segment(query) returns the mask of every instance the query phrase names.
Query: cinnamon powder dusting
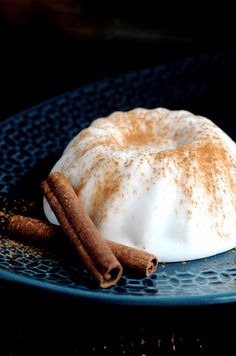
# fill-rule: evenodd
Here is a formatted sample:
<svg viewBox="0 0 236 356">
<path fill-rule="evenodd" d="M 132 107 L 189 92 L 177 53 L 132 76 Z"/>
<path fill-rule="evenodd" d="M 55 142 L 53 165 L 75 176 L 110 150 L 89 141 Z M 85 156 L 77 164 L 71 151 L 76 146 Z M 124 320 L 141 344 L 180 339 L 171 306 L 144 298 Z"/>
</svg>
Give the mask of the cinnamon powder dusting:
<svg viewBox="0 0 236 356">
<path fill-rule="evenodd" d="M 225 196 L 232 195 L 232 204 L 236 210 L 236 179 L 232 171 L 236 172 L 235 161 L 230 155 L 223 144 L 223 140 L 215 129 L 211 131 L 211 124 L 196 115 L 194 119 L 184 118 L 180 115 L 174 114 L 168 118 L 165 110 L 159 112 L 150 110 L 137 109 L 132 111 L 112 114 L 109 118 L 96 120 L 92 126 L 103 130 L 103 136 L 99 137 L 96 135 L 87 141 L 83 148 L 76 151 L 75 159 L 79 160 L 87 151 L 96 156 L 93 167 L 89 169 L 82 176 L 76 190 L 78 195 L 85 187 L 88 180 L 93 179 L 93 190 L 90 196 L 94 212 L 92 218 L 99 220 L 104 213 L 103 208 L 107 201 L 111 202 L 118 193 L 120 197 L 126 198 L 123 182 L 128 186 L 132 184 L 132 175 L 129 171 L 134 167 L 133 171 L 135 175 L 139 172 L 141 183 L 145 185 L 147 190 L 162 177 L 172 176 L 173 182 L 184 195 L 179 204 L 183 205 L 187 199 L 194 209 L 197 207 L 198 201 L 195 191 L 195 187 L 200 187 L 201 191 L 208 196 L 209 204 L 208 209 L 210 213 L 224 214 L 223 208 Z M 80 138 L 89 139 L 89 128 L 84 132 L 80 132 Z M 192 216 L 193 211 L 188 209 L 187 214 L 189 220 Z M 130 192 L 136 192 L 135 187 L 130 186 Z M 141 170 L 144 165 L 148 167 L 145 173 Z M 123 156 L 115 155 L 114 152 L 122 152 Z M 106 133 L 108 122 L 110 126 Z M 127 155 L 132 151 L 134 155 Z"/>
</svg>

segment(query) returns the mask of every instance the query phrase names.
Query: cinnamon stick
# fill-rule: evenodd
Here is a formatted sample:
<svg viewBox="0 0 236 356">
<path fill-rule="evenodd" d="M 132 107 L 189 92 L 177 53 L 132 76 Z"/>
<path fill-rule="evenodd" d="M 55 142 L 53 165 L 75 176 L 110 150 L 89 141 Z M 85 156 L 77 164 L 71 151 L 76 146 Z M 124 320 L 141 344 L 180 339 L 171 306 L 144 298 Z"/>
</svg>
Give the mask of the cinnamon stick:
<svg viewBox="0 0 236 356">
<path fill-rule="evenodd" d="M 58 171 L 50 174 L 47 180 L 43 182 L 41 186 L 43 193 L 56 216 L 64 232 L 68 237 L 70 242 L 73 246 L 92 275 L 98 280 L 101 287 L 106 288 L 112 286 L 118 281 L 122 274 L 122 266 L 116 258 L 107 244 L 98 231 L 90 218 L 85 212 L 80 200 L 64 175 Z"/>
<path fill-rule="evenodd" d="M 131 247 L 126 246 L 109 240 L 106 240 L 109 246 L 115 255 L 122 265 L 128 268 L 133 269 L 139 273 L 143 275 L 149 276 L 156 271 L 158 261 L 156 256 L 150 253 L 143 250 Z"/>
<path fill-rule="evenodd" d="M 39 240 L 41 239 L 43 243 L 49 242 L 56 243 L 60 234 L 61 237 L 61 228 L 55 225 L 36 219 L 29 218 L 24 216 L 16 215 L 10 218 L 9 226 L 9 230 L 14 233 L 15 236 L 20 236 L 24 240 L 31 242 L 40 242 Z M 123 267 L 129 268 L 134 270 L 143 275 L 148 276 L 155 272 L 158 262 L 156 256 L 150 253 L 143 250 L 131 247 L 108 240 L 106 242 L 112 251 Z M 82 247 L 77 246 L 77 244 L 81 243 L 77 241 L 77 237 L 72 240 L 72 244 L 75 250 Z M 76 245 L 74 245 L 75 240 L 76 241 Z"/>
<path fill-rule="evenodd" d="M 68 237 L 71 244 L 74 249 L 74 252 L 78 254 L 90 273 L 98 280 L 102 280 L 102 275 L 98 272 L 96 267 L 93 261 L 83 247 L 82 244 L 78 238 L 72 227 L 68 221 L 57 199 L 52 192 L 47 182 L 45 181 L 41 183 L 41 188 L 47 201 L 50 202 L 50 206 L 54 213 L 57 217 L 61 225 L 64 226 L 63 230 Z M 56 237 L 56 231 L 55 234 Z"/>
<path fill-rule="evenodd" d="M 39 244 L 43 243 L 47 243 L 54 239 L 55 237 L 59 235 L 61 230 L 59 226 L 58 227 L 54 225 L 50 224 L 41 220 L 31 218 L 19 215 L 13 215 L 9 217 L 8 230 L 15 236 L 19 236 L 25 241 L 31 242 Z"/>
</svg>

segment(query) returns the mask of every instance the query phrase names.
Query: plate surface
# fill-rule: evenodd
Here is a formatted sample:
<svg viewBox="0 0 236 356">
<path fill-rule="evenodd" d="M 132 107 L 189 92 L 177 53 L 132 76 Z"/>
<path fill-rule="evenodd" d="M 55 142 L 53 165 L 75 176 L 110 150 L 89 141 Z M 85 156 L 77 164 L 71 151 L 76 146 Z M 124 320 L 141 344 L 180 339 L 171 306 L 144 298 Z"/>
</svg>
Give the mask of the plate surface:
<svg viewBox="0 0 236 356">
<path fill-rule="evenodd" d="M 106 303 L 149 306 L 196 305 L 223 303 L 236 301 L 236 254 L 234 250 L 212 257 L 195 261 L 179 263 L 159 264 L 157 272 L 150 277 L 141 279 L 132 273 L 125 274 L 116 286 L 105 290 L 97 288 L 86 271 L 70 255 L 64 256 L 60 251 L 39 249 L 9 240 L 5 226 L 5 213 L 15 212 L 35 217 L 42 217 L 42 198 L 39 187 L 40 183 L 47 175 L 55 161 L 59 158 L 65 146 L 78 131 L 88 126 L 93 119 L 107 115 L 116 110 L 127 110 L 137 107 L 153 108 L 160 106 L 172 109 L 185 109 L 209 117 L 230 134 L 234 139 L 235 133 L 230 116 L 234 109 L 229 104 L 235 82 L 235 52 L 207 55 L 175 61 L 168 64 L 124 74 L 85 86 L 39 105 L 2 122 L 0 129 L 0 144 L 2 157 L 0 162 L 1 226 L 0 255 L 0 278 L 57 292 Z"/>
</svg>

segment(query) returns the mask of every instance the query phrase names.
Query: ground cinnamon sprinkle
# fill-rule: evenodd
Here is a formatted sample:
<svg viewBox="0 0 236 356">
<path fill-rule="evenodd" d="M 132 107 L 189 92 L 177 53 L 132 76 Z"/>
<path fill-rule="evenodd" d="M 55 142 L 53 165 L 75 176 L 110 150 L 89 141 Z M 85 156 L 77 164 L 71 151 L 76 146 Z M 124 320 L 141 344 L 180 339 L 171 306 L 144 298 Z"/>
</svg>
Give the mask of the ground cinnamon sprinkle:
<svg viewBox="0 0 236 356">
<path fill-rule="evenodd" d="M 118 195 L 125 198 L 122 183 L 123 177 L 132 177 L 129 170 L 135 167 L 135 174 L 140 171 L 141 179 L 145 179 L 146 190 L 150 190 L 157 180 L 169 174 L 174 177 L 175 185 L 181 189 L 185 196 L 193 206 L 197 207 L 197 199 L 193 195 L 193 188 L 188 182 L 192 179 L 192 186 L 196 183 L 210 198 L 209 210 L 213 213 L 222 203 L 223 198 L 220 193 L 214 175 L 223 172 L 222 184 L 228 193 L 229 186 L 235 197 L 235 178 L 227 174 L 227 166 L 232 166 L 232 162 L 225 149 L 219 142 L 219 138 L 217 132 L 209 137 L 208 128 L 200 116 L 197 129 L 190 119 L 182 129 L 175 132 L 182 119 L 180 114 L 176 114 L 173 123 L 165 121 L 167 112 L 160 112 L 157 122 L 156 112 L 147 112 L 142 109 L 127 112 L 118 112 L 112 115 L 110 120 L 102 119 L 97 120 L 92 126 L 100 128 L 100 124 L 110 124 L 111 133 L 99 140 L 87 140 L 86 145 L 86 153 L 99 147 L 110 149 L 113 151 L 120 150 L 124 152 L 132 150 L 133 145 L 137 150 L 142 149 L 138 156 L 129 156 L 124 160 L 119 157 L 115 159 L 107 154 L 103 155 L 103 151 L 98 150 L 93 168 L 87 171 L 76 189 L 77 194 L 83 196 L 83 190 L 88 180 L 98 177 L 93 187 L 92 204 L 95 208 L 92 217 L 97 223 L 105 212 L 97 213 L 102 210 L 106 199 L 112 206 L 112 200 Z M 172 139 L 173 148 L 164 149 L 155 154 L 155 150 L 145 153 L 145 147 L 168 147 L 168 139 Z M 152 173 L 145 178 L 141 168 L 146 164 Z M 89 129 L 80 135 L 89 139 Z M 196 140 L 196 136 L 203 132 L 205 138 Z M 96 171 L 103 168 L 102 180 Z M 101 164 L 100 159 L 107 157 L 106 161 Z M 132 179 L 126 180 L 127 184 L 132 184 Z M 122 175 L 118 170 L 123 166 Z M 85 151 L 81 149 L 80 158 Z M 132 186 L 130 191 L 137 192 Z M 192 213 L 187 215 L 191 217 Z"/>
<path fill-rule="evenodd" d="M 111 201 L 115 195 L 119 193 L 121 186 L 122 180 L 122 176 L 117 168 L 114 169 L 114 165 L 116 168 L 116 162 L 112 162 L 108 167 L 106 167 L 103 173 L 103 179 L 98 175 L 97 177 L 95 174 L 96 179 L 95 184 L 93 187 L 93 192 L 91 196 L 91 201 L 94 208 L 94 214 L 91 214 L 91 217 L 95 224 L 100 220 L 100 216 L 104 213 L 102 208 L 104 203 L 104 199 L 107 201 Z M 84 182 L 81 186 L 81 184 L 77 187 L 76 192 L 78 195 L 83 195 L 82 191 L 85 186 Z"/>
<path fill-rule="evenodd" d="M 210 208 L 212 212 L 216 210 L 223 206 L 223 202 L 224 196 L 220 193 L 223 192 L 222 186 L 228 193 L 232 194 L 232 198 L 235 197 L 236 191 L 236 181 L 235 177 L 231 176 L 229 172 L 232 172 L 232 163 L 228 154 L 225 148 L 221 146 L 218 146 L 210 143 L 202 146 L 191 152 L 190 153 L 190 158 L 192 162 L 192 166 L 195 166 L 194 175 L 198 181 L 199 184 L 199 180 L 205 192 L 209 197 L 211 201 Z M 220 178 L 221 189 L 218 185 L 219 179 L 214 179 L 217 171 L 221 173 Z M 236 209 L 236 204 L 235 199 L 233 199 L 235 207 Z M 227 167 L 231 167 L 230 171 Z"/>
<path fill-rule="evenodd" d="M 26 244 L 20 241 L 16 241 L 12 239 L 9 239 L 8 223 L 10 217 L 20 212 L 22 213 L 31 214 L 37 210 L 38 211 L 37 203 L 34 201 L 28 201 L 24 199 L 19 199 L 11 201 L 5 196 L 2 201 L 2 207 L 0 213 L 0 220 L 1 224 L 0 235 L 0 249 L 7 257 L 11 259 L 15 259 L 19 257 L 19 253 L 32 260 L 40 259 L 45 255 L 46 251 L 39 248 L 35 246 L 26 245 Z M 6 254 L 6 251 L 10 251 Z"/>
</svg>

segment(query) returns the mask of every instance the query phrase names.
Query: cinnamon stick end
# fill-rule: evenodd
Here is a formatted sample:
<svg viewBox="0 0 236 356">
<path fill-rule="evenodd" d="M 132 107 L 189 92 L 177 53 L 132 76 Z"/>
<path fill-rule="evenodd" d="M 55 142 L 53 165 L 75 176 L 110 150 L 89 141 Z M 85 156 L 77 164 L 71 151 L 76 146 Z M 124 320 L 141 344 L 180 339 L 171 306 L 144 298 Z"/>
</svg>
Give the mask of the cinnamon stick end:
<svg viewBox="0 0 236 356">
<path fill-rule="evenodd" d="M 156 257 L 154 256 L 153 256 L 148 263 L 146 269 L 146 276 L 150 276 L 151 274 L 155 272 L 158 264 L 158 261 Z"/>
<path fill-rule="evenodd" d="M 122 275 L 123 271 L 122 265 L 118 264 L 117 265 L 112 267 L 105 275 L 104 277 L 100 282 L 100 287 L 103 288 L 108 288 L 114 285 L 118 282 Z"/>
<path fill-rule="evenodd" d="M 8 230 L 10 234 L 16 238 L 20 238 L 23 241 L 43 243 L 47 242 L 48 243 L 55 240 L 60 230 L 57 226 L 51 225 L 44 221 L 24 216 L 20 215 L 11 215 L 8 220 Z"/>
</svg>

